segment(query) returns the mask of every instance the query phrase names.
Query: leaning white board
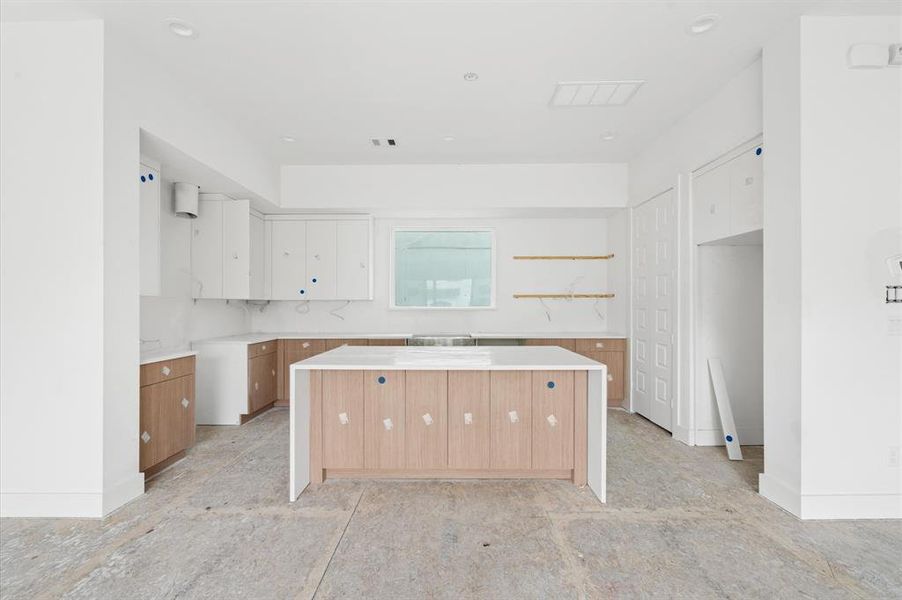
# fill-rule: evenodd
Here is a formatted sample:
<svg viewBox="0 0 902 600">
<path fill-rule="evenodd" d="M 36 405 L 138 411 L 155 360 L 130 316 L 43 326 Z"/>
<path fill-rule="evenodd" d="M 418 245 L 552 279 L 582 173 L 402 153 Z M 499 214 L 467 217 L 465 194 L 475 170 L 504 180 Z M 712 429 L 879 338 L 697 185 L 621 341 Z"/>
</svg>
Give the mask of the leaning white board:
<svg viewBox="0 0 902 600">
<path fill-rule="evenodd" d="M 708 361 L 709 372 L 714 391 L 725 442 L 730 460 L 742 460 L 742 456 L 740 444 L 736 430 L 722 366 L 720 359 L 711 357 Z"/>
</svg>

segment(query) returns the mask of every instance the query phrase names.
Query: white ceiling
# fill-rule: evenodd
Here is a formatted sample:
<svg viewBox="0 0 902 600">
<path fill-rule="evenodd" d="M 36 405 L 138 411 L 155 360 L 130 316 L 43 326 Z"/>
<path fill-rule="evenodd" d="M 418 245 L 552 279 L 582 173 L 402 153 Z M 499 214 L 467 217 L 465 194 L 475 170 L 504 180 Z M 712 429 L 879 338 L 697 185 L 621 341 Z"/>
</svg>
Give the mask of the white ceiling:
<svg viewBox="0 0 902 600">
<path fill-rule="evenodd" d="M 3 19 L 97 16 L 108 20 L 110 34 L 128 39 L 227 118 L 236 120 L 249 137 L 283 164 L 619 162 L 629 158 L 758 56 L 765 41 L 798 14 L 899 13 L 901 2 L 832 2 L 772 0 L 685 2 L 512 2 L 269 2 L 145 2 L 135 0 L 118 2 L 3 3 Z M 551 108 L 548 103 L 558 81 L 615 80 L 640 79 L 648 81 L 626 107 Z M 722 17 L 717 28 L 694 38 L 685 28 L 698 15 L 715 12 Z M 197 39 L 176 38 L 162 23 L 167 16 L 189 20 L 199 31 Z M 369 138 L 395 138 L 397 147 L 372 147 Z M 464 72 L 479 73 L 477 82 L 464 81 Z M 616 131 L 616 140 L 601 140 L 604 131 Z M 295 144 L 279 141 L 282 135 L 295 137 Z"/>
</svg>

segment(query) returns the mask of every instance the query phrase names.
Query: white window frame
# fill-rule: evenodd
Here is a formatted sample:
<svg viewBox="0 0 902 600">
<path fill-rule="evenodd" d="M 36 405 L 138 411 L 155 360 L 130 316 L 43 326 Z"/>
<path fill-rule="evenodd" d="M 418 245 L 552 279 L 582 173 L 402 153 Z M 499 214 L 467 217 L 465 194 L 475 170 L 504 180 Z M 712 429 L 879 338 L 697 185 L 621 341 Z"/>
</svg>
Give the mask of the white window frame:
<svg viewBox="0 0 902 600">
<path fill-rule="evenodd" d="M 390 235 L 389 260 L 390 273 L 389 280 L 390 303 L 389 310 L 410 311 L 465 311 L 496 310 L 497 274 L 496 249 L 496 233 L 494 227 L 442 226 L 392 226 Z M 395 295 L 395 234 L 400 231 L 440 232 L 444 231 L 477 232 L 489 232 L 491 237 L 491 284 L 490 305 L 484 306 L 451 307 L 431 306 L 397 306 Z"/>
</svg>

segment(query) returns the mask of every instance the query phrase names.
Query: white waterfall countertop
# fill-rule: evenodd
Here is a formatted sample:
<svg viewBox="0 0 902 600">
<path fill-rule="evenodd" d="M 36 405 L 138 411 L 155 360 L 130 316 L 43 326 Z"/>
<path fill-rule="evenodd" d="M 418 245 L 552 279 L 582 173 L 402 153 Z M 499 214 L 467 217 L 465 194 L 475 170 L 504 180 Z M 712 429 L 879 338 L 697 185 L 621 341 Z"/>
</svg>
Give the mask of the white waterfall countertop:
<svg viewBox="0 0 902 600">
<path fill-rule="evenodd" d="M 290 365 L 293 370 L 592 370 L 606 370 L 606 365 L 556 346 L 496 346 L 428 347 L 399 346 L 393 347 L 343 346 Z"/>
</svg>

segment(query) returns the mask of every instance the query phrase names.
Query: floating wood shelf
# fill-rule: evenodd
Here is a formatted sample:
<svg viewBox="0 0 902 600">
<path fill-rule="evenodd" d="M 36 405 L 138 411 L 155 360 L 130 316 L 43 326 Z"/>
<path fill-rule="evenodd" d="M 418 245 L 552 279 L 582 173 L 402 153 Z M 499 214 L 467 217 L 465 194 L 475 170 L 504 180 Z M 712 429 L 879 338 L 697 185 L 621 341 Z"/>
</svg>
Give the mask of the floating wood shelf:
<svg viewBox="0 0 902 600">
<path fill-rule="evenodd" d="M 513 294 L 514 299 L 607 299 L 616 297 L 613 293 L 550 293 L 546 294 Z"/>
<path fill-rule="evenodd" d="M 534 255 L 522 255 L 512 257 L 516 260 L 607 260 L 613 258 L 614 253 L 606 255 Z"/>
</svg>

